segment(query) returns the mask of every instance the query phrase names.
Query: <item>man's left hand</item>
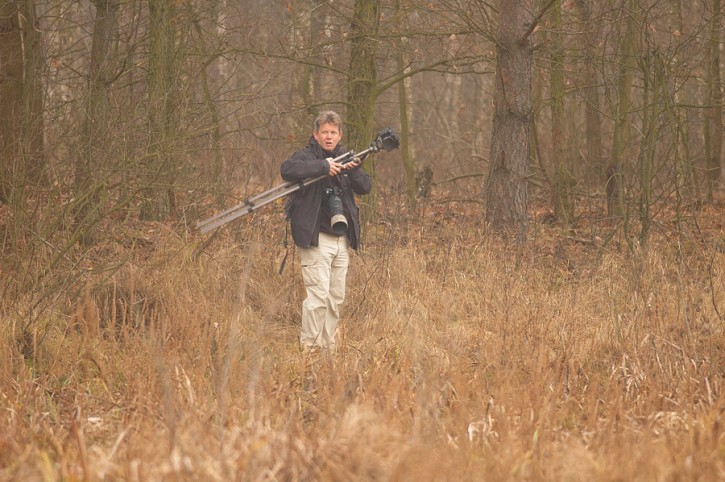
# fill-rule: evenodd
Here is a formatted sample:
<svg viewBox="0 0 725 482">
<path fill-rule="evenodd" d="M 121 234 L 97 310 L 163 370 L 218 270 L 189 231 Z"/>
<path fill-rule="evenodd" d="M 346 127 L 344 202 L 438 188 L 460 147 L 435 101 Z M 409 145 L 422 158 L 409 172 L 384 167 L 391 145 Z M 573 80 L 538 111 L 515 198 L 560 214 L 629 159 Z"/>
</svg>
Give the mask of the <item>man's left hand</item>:
<svg viewBox="0 0 725 482">
<path fill-rule="evenodd" d="M 359 166 L 360 166 L 362 161 L 358 158 L 355 158 L 354 160 L 347 163 L 343 164 L 343 170 L 347 170 L 355 168 Z"/>
</svg>

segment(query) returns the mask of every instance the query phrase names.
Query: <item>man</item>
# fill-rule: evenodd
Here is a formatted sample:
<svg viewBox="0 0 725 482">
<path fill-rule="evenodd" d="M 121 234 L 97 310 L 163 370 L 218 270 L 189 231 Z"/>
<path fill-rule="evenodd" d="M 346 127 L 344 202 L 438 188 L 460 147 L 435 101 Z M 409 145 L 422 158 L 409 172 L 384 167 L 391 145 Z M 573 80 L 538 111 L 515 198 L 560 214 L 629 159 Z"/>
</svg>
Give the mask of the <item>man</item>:
<svg viewBox="0 0 725 482">
<path fill-rule="evenodd" d="M 343 134 L 341 117 L 334 112 L 325 110 L 315 119 L 312 137 L 307 146 L 282 163 L 281 176 L 286 181 L 297 181 L 329 174 L 327 178 L 302 188 L 294 194 L 287 207 L 287 213 L 291 221 L 292 238 L 299 248 L 302 273 L 307 295 L 303 303 L 300 342 L 303 350 L 322 348 L 333 350 L 341 305 L 344 299 L 346 278 L 349 261 L 349 248 L 357 250 L 360 242 L 360 228 L 359 213 L 353 194 L 368 194 L 372 186 L 371 178 L 359 166 L 359 161 L 342 164 L 332 160 L 345 153 L 339 144 Z M 339 208 L 340 202 L 343 219 L 331 220 L 335 211 Z"/>
</svg>

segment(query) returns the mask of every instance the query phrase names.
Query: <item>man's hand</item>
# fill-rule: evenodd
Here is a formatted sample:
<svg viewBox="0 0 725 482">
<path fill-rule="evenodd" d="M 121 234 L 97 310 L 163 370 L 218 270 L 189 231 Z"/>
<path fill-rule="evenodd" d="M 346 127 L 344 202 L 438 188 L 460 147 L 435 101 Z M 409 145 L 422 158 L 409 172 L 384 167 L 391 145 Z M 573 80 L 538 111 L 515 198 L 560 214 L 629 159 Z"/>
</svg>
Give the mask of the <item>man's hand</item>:
<svg viewBox="0 0 725 482">
<path fill-rule="evenodd" d="M 344 169 L 347 170 L 354 168 L 359 166 L 362 162 L 359 158 L 356 157 L 351 161 L 345 164 L 344 165 Z"/>
<path fill-rule="evenodd" d="M 344 166 L 338 162 L 334 162 L 332 158 L 327 158 L 326 160 L 328 161 L 329 165 L 329 174 L 331 177 L 335 176 L 341 172 L 344 168 Z"/>
<path fill-rule="evenodd" d="M 354 168 L 360 165 L 361 161 L 356 158 L 352 161 L 344 164 L 338 162 L 334 162 L 332 157 L 325 159 L 328 161 L 330 166 L 329 173 L 330 176 L 334 176 L 338 175 L 342 171 Z"/>
</svg>

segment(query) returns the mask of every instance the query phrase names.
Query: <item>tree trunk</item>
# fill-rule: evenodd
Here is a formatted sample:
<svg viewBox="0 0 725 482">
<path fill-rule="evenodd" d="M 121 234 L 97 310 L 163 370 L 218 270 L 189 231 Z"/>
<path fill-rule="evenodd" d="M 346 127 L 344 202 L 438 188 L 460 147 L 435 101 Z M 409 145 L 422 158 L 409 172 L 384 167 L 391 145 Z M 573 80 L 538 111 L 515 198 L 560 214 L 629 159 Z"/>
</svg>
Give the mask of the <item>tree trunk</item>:
<svg viewBox="0 0 725 482">
<path fill-rule="evenodd" d="M 406 77 L 399 84 L 398 88 L 400 124 L 400 153 L 405 172 L 406 192 L 409 207 L 414 210 L 417 203 L 417 193 L 418 189 L 416 177 L 417 168 L 410 135 L 412 122 L 411 116 L 412 112 L 410 108 L 410 78 Z M 406 69 L 402 52 L 400 51 L 398 61 L 399 68 Z"/>
<path fill-rule="evenodd" d="M 417 195 L 416 166 L 412 143 L 410 140 L 410 133 L 412 122 L 409 98 L 411 94 L 411 86 L 410 77 L 406 77 L 398 84 L 398 92 L 400 123 L 400 152 L 405 172 L 406 190 L 406 195 L 410 209 L 414 211 L 417 201 Z M 402 37 L 396 40 L 398 44 L 397 57 L 398 72 L 405 73 L 409 70 L 407 54 L 405 48 L 405 41 Z M 395 9 L 398 16 L 401 20 L 399 23 L 399 28 L 402 33 L 408 30 L 407 14 L 402 8 L 400 0 L 395 0 Z"/>
<path fill-rule="evenodd" d="M 100 211 L 103 207 L 102 198 L 106 192 L 105 182 L 111 169 L 109 156 L 110 152 L 109 124 L 111 116 L 109 102 L 110 88 L 113 76 L 112 45 L 116 27 L 119 4 L 116 0 L 95 0 L 94 4 L 96 8 L 92 39 L 85 120 L 83 130 L 83 151 L 76 164 L 74 189 L 75 193 L 74 217 L 81 241 L 87 245 L 93 244 L 94 240 L 95 225 L 101 217 Z"/>
<path fill-rule="evenodd" d="M 380 12 L 380 0 L 355 0 L 354 11 L 351 23 L 350 42 L 351 46 L 348 76 L 348 109 L 346 118 L 347 130 L 347 145 L 352 148 L 358 150 L 366 148 L 373 137 L 374 123 L 374 109 L 377 96 L 376 86 L 377 78 L 375 59 L 377 44 L 376 38 L 378 33 Z M 366 202 L 363 207 L 363 219 L 368 220 L 373 216 L 376 199 L 375 183 L 373 183 L 373 189 L 366 198 Z M 374 163 L 365 163 L 365 169 L 374 179 Z"/>
<path fill-rule="evenodd" d="M 211 184 L 211 188 L 220 206 L 223 202 L 222 190 L 215 189 L 216 186 L 223 187 L 222 177 L 223 161 L 221 142 L 221 119 L 211 91 L 208 69 L 214 62 L 218 62 L 221 56 L 219 53 L 209 53 L 199 20 L 195 19 L 192 24 L 197 34 L 195 44 L 197 48 L 197 54 L 203 59 L 199 71 L 199 78 L 203 99 L 210 119 L 209 134 L 209 148 L 211 152 L 211 161 L 204 164 L 202 171 Z"/>
<path fill-rule="evenodd" d="M 629 117 L 632 109 L 631 95 L 634 68 L 633 64 L 634 44 L 634 23 L 633 12 L 634 0 L 626 0 L 627 7 L 622 12 L 625 33 L 621 39 L 619 59 L 620 63 L 617 93 L 618 93 L 618 101 L 615 114 L 613 139 L 610 163 L 607 172 L 606 188 L 608 204 L 608 215 L 612 218 L 620 218 L 624 216 L 624 184 L 623 159 L 625 149 L 629 146 L 631 133 Z"/>
<path fill-rule="evenodd" d="M 586 140 L 586 164 L 593 167 L 589 170 L 596 183 L 600 187 L 605 178 L 606 169 L 604 163 L 602 148 L 602 142 L 599 85 L 599 75 L 594 65 L 597 50 L 593 45 L 599 37 L 599 29 L 591 20 L 591 0 L 577 0 L 584 32 L 591 38 L 585 40 L 584 51 L 585 62 L 586 84 L 584 88 Z"/>
<path fill-rule="evenodd" d="M 697 204 L 701 201 L 697 181 L 689 148 L 689 131 L 686 116 L 686 109 L 685 105 L 692 104 L 683 98 L 689 73 L 682 74 L 682 68 L 674 72 L 674 86 L 671 100 L 668 94 L 663 95 L 666 107 L 672 118 L 672 123 L 676 143 L 675 158 L 676 175 L 675 184 L 678 214 L 684 200 L 688 204 L 694 200 Z M 682 43 L 681 39 L 684 35 L 684 25 L 682 11 L 682 0 L 675 0 L 675 31 L 679 35 L 675 35 L 677 46 L 671 64 L 676 66 L 680 64 L 680 47 Z"/>
<path fill-rule="evenodd" d="M 27 1 L 7 1 L 0 1 L 0 202 L 9 202 L 14 192 L 20 193 L 28 180 L 37 180 L 41 175 L 43 163 L 43 95 L 40 75 L 42 63 L 40 37 L 36 29 L 36 17 L 34 3 Z"/>
<path fill-rule="evenodd" d="M 496 46 L 497 61 L 494 100 L 494 111 L 489 170 L 485 191 L 486 205 L 486 219 L 493 229 L 499 231 L 506 230 L 515 232 L 519 240 L 525 240 L 527 233 L 527 210 L 528 206 L 527 183 L 530 141 L 531 109 L 531 86 L 532 50 L 531 31 L 533 27 L 533 1 L 500 0 L 500 14 Z"/>
<path fill-rule="evenodd" d="M 569 168 L 569 163 L 564 135 L 564 59 L 561 5 L 561 0 L 556 0 L 552 7 L 551 57 L 550 74 L 551 114 L 552 121 L 551 125 L 552 165 L 552 198 L 554 214 L 564 225 L 569 226 L 574 219 L 574 202 L 572 191 L 575 181 Z"/>
<path fill-rule="evenodd" d="M 654 161 L 656 150 L 656 142 L 658 127 L 658 119 L 661 113 L 661 103 L 660 96 L 664 81 L 663 65 L 659 56 L 656 52 L 650 52 L 641 59 L 643 86 L 642 129 L 643 138 L 640 146 L 639 161 L 639 172 L 640 188 L 639 205 L 640 227 L 640 241 L 643 245 L 647 243 L 652 220 L 651 207 L 653 200 L 653 185 L 655 173 Z"/>
<path fill-rule="evenodd" d="M 0 1 L 0 120 L 0 176 L 0 202 L 8 202 L 20 167 L 19 151 L 18 146 L 21 136 L 20 123 L 22 119 L 23 75 L 22 39 L 19 18 L 19 6 L 17 2 L 7 1 Z"/>
<path fill-rule="evenodd" d="M 166 0 L 149 0 L 150 22 L 149 64 L 148 83 L 149 159 L 144 173 L 146 185 L 144 203 L 141 210 L 141 218 L 147 220 L 159 220 L 175 214 L 175 168 L 172 149 L 177 129 L 177 98 L 180 87 L 174 83 L 179 80 L 177 76 L 176 53 L 175 4 Z"/>
<path fill-rule="evenodd" d="M 313 0 L 292 0 L 287 2 L 287 22 L 289 26 L 286 31 L 289 48 L 295 55 L 302 56 L 309 48 L 312 32 L 312 17 L 311 13 Z M 295 111 L 301 108 L 307 108 L 311 107 L 312 83 L 312 68 L 307 62 L 292 65 L 289 72 L 288 105 Z M 309 128 L 306 116 L 303 123 L 298 119 L 289 118 L 288 122 L 295 122 L 291 127 L 296 136 L 309 136 Z M 315 112 L 309 114 L 314 118 Z"/>
<path fill-rule="evenodd" d="M 22 157 L 26 166 L 25 171 L 28 179 L 36 182 L 40 180 L 45 166 L 44 143 L 44 94 L 41 76 L 44 66 L 42 43 L 42 37 L 40 33 L 35 3 L 31 0 L 25 0 L 20 15 L 24 57 L 23 102 L 24 121 L 22 125 L 23 132 Z"/>
<path fill-rule="evenodd" d="M 721 0 L 712 0 L 712 8 L 713 16 L 711 20 L 710 37 L 708 41 L 707 96 L 706 106 L 708 106 L 705 116 L 705 143 L 707 195 L 708 202 L 712 202 L 714 191 L 720 179 L 721 169 L 723 123 L 722 104 L 723 98 L 720 75 L 720 59 L 721 19 Z"/>
</svg>

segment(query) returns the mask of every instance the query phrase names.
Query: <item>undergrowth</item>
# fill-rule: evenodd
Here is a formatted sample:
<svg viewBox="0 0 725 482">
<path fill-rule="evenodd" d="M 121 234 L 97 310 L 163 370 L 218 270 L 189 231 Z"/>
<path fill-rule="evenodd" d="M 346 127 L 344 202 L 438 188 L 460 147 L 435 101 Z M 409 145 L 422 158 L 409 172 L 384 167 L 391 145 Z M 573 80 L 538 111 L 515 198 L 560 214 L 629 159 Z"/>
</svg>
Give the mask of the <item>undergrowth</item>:
<svg viewBox="0 0 725 482">
<path fill-rule="evenodd" d="M 283 275 L 278 274 L 284 233 L 278 218 L 258 216 L 224 228 L 211 237 L 200 237 L 181 227 L 157 225 L 134 234 L 135 243 L 108 243 L 73 274 L 73 288 L 40 298 L 43 286 L 5 303 L 0 380 L 0 480 L 419 480 L 713 480 L 725 477 L 725 436 L 723 430 L 725 355 L 725 253 L 722 223 L 676 237 L 664 227 L 643 246 L 589 233 L 585 236 L 533 221 L 529 241 L 521 245 L 502 240 L 483 229 L 476 214 L 433 208 L 423 212 L 417 220 L 385 215 L 365 228 L 363 250 L 352 258 L 338 350 L 335 354 L 301 354 L 298 346 L 299 308 L 304 295 L 294 251 Z"/>
</svg>

